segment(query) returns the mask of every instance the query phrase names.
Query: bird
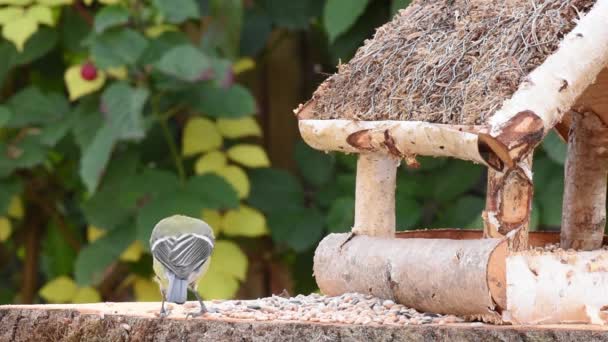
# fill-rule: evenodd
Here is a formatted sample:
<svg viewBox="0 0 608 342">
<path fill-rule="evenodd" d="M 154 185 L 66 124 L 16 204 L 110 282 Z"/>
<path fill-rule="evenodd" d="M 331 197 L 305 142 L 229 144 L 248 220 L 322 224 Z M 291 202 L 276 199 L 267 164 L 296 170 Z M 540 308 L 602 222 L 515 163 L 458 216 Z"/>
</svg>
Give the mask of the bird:
<svg viewBox="0 0 608 342">
<path fill-rule="evenodd" d="M 165 301 L 180 304 L 186 303 L 187 298 L 187 290 L 193 292 L 200 305 L 199 313 L 189 313 L 188 316 L 200 316 L 208 311 L 197 290 L 199 281 L 204 275 L 209 267 L 215 242 L 213 231 L 209 225 L 202 220 L 182 215 L 174 215 L 161 220 L 155 225 L 150 238 L 150 247 L 153 258 L 153 268 L 156 275 L 155 279 L 159 285 L 162 297 L 160 317 L 165 317 L 169 314 L 165 309 Z"/>
</svg>

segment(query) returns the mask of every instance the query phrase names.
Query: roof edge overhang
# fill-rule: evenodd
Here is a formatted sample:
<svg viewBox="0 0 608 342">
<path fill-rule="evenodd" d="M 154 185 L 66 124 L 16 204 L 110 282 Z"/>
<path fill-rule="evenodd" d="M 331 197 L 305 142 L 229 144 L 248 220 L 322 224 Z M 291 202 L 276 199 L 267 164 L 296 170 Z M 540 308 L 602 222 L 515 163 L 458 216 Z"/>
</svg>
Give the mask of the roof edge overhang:
<svg viewBox="0 0 608 342">
<path fill-rule="evenodd" d="M 487 134 L 488 129 L 484 126 L 457 126 L 414 121 L 363 121 L 341 120 L 308 120 L 299 120 L 299 127 L 302 137 L 307 144 L 316 149 L 324 151 L 338 151 L 346 153 L 384 153 L 414 164 L 416 155 L 425 155 L 441 157 L 454 157 L 479 163 L 501 171 L 510 160 L 504 160 L 499 157 L 509 155 L 504 145 Z M 503 150 L 499 153 L 495 153 L 494 149 Z"/>
<path fill-rule="evenodd" d="M 535 113 L 543 123 L 544 129 L 543 136 L 558 124 L 586 90 L 595 82 L 597 77 L 608 64 L 608 0 L 598 0 L 591 10 L 582 18 L 574 29 L 565 36 L 557 50 L 527 76 L 526 80 L 520 84 L 518 89 L 487 121 L 492 136 L 500 135 L 509 122 L 514 116 L 523 111 L 529 111 Z"/>
</svg>

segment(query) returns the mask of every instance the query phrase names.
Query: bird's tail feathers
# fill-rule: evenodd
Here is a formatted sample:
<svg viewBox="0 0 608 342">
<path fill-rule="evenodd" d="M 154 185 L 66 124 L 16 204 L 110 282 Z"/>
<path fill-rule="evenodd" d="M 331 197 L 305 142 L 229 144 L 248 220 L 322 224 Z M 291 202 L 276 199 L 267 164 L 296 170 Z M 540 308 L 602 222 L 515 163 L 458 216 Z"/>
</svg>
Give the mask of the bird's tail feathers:
<svg viewBox="0 0 608 342">
<path fill-rule="evenodd" d="M 168 273 L 169 282 L 166 299 L 168 302 L 172 302 L 178 304 L 182 304 L 186 302 L 187 298 L 187 290 L 188 284 L 186 279 L 181 279 L 169 272 Z"/>
</svg>

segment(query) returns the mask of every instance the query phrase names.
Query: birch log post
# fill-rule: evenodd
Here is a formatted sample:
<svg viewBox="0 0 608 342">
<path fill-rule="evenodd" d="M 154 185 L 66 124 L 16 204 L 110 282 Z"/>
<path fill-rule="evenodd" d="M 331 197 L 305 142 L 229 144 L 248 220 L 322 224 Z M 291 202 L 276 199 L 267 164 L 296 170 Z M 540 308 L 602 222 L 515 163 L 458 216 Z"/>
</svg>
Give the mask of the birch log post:
<svg viewBox="0 0 608 342">
<path fill-rule="evenodd" d="M 367 153 L 359 155 L 357 166 L 355 201 L 355 216 L 354 220 L 353 233 L 382 237 L 394 237 L 395 233 L 395 196 L 397 169 L 399 165 L 399 160 L 392 156 L 379 153 Z"/>
<path fill-rule="evenodd" d="M 565 168 L 565 175 L 561 233 L 561 247 L 585 250 L 593 250 L 601 247 L 606 223 L 606 199 L 608 168 L 608 127 L 593 113 L 589 112 L 582 114 L 573 112 L 569 138 L 567 158 Z"/>
<path fill-rule="evenodd" d="M 510 246 L 512 250 L 523 250 L 527 248 L 528 244 L 528 235 L 533 193 L 533 185 L 531 167 L 533 157 L 531 152 L 514 168 L 510 169 L 503 173 L 490 169 L 488 171 L 488 177 L 486 199 L 486 207 L 483 214 L 484 222 L 484 238 L 501 238 L 507 236 L 510 232 L 514 231 L 515 236 L 510 237 Z"/>
</svg>

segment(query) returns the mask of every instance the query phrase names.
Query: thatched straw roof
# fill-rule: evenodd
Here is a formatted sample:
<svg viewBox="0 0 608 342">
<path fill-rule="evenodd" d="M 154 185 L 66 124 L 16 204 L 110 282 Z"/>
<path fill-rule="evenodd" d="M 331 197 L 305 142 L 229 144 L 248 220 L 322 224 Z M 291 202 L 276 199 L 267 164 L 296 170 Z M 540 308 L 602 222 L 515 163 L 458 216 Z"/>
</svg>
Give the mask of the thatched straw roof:
<svg viewBox="0 0 608 342">
<path fill-rule="evenodd" d="M 400 120 L 453 124 L 482 124 L 511 96 L 529 73 L 557 49 L 561 38 L 575 26 L 578 19 L 592 7 L 596 0 L 508 0 L 496 2 L 489 0 L 417 0 L 388 23 L 378 29 L 373 39 L 366 41 L 349 63 L 339 66 L 339 72 L 327 79 L 315 92 L 307 110 L 314 119 Z"/>
</svg>

